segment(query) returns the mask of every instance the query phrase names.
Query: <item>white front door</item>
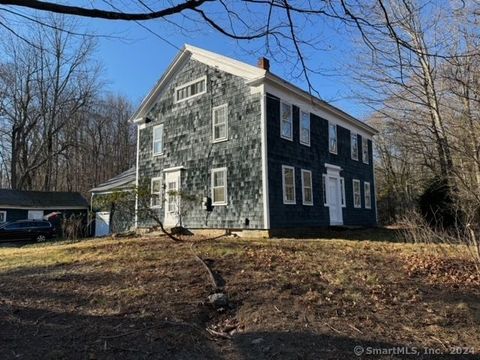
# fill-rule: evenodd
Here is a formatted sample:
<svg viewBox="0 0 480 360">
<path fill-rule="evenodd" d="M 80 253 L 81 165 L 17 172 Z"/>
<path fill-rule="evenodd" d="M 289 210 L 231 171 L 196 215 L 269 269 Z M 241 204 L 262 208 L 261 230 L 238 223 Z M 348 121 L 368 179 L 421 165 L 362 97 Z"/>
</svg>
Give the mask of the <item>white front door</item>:
<svg viewBox="0 0 480 360">
<path fill-rule="evenodd" d="M 343 225 L 343 217 L 341 203 L 341 196 L 340 179 L 337 177 L 327 176 L 328 181 L 327 182 L 327 197 L 329 209 L 330 219 L 330 225 Z"/>
<path fill-rule="evenodd" d="M 180 171 L 165 172 L 165 207 L 164 225 L 167 227 L 173 227 L 179 225 L 180 198 L 178 194 L 180 190 L 180 184 L 181 178 Z"/>
</svg>

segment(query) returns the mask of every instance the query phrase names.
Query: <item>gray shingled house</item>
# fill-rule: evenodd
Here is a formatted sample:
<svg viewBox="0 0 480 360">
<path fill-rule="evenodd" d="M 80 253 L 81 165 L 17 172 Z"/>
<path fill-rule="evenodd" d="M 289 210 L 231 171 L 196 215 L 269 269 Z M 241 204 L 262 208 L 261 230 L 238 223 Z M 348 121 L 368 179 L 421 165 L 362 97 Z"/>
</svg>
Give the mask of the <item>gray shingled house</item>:
<svg viewBox="0 0 480 360">
<path fill-rule="evenodd" d="M 291 84 L 270 72 L 268 60 L 263 58 L 254 66 L 186 44 L 131 118 L 138 130 L 136 184 L 149 188 L 152 194 L 151 208 L 158 212 L 166 226 L 178 225 L 179 196 L 169 196 L 174 191 L 184 191 L 198 198 L 183 217 L 183 225 L 191 229 L 223 229 L 264 231 L 267 236 L 278 230 L 312 228 L 340 225 L 371 226 L 376 224 L 376 208 L 375 185 L 372 156 L 372 137 L 376 134 L 376 130 L 339 109 Z M 146 227 L 152 223 L 138 211 L 135 221 L 137 227 Z"/>
<path fill-rule="evenodd" d="M 79 192 L 53 192 L 31 191 L 24 191 L 4 189 L 0 189 L 0 223 L 18 220 L 29 219 L 42 219 L 52 213 L 59 213 L 63 216 L 79 215 L 87 218 L 89 205 L 85 198 Z"/>
</svg>

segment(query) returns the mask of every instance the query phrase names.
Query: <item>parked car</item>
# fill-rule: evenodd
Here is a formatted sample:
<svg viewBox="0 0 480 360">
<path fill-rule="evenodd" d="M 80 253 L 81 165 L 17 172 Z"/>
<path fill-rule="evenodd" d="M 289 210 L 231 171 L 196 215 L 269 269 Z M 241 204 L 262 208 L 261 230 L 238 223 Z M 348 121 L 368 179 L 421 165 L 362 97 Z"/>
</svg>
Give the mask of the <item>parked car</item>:
<svg viewBox="0 0 480 360">
<path fill-rule="evenodd" d="M 53 226 L 49 221 L 43 220 L 17 220 L 19 221 L 10 222 L 0 225 L 0 242 L 9 241 L 21 241 L 30 240 L 42 242 L 55 236 L 55 230 Z"/>
</svg>

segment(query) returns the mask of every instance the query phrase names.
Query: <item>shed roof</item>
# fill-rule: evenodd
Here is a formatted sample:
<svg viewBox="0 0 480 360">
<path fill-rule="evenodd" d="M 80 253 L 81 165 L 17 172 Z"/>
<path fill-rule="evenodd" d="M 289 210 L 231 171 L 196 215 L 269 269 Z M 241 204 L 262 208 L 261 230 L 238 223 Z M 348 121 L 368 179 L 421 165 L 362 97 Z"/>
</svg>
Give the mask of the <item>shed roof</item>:
<svg viewBox="0 0 480 360">
<path fill-rule="evenodd" d="M 4 189 L 0 189 L 0 207 L 16 208 L 57 209 L 88 208 L 89 205 L 86 199 L 78 192 L 54 192 L 32 191 L 25 191 Z"/>
<path fill-rule="evenodd" d="M 134 187 L 136 178 L 136 168 L 132 167 L 124 172 L 110 179 L 94 188 L 89 191 L 95 193 L 102 193 L 114 191 L 119 191 L 132 188 Z"/>
</svg>

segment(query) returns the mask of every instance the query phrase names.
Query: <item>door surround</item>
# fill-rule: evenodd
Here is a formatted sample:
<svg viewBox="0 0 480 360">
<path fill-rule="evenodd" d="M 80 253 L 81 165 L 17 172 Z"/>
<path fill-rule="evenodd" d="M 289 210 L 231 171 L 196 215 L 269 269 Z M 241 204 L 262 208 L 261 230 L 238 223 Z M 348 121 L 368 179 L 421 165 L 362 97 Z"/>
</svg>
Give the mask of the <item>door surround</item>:
<svg viewBox="0 0 480 360">
<path fill-rule="evenodd" d="M 329 209 L 330 221 L 330 225 L 334 226 L 343 225 L 343 211 L 341 198 L 343 189 L 342 188 L 340 172 L 342 169 L 341 167 L 336 165 L 325 163 L 325 167 L 327 171 L 325 178 L 325 190 L 327 197 L 326 205 Z M 334 191 L 330 191 L 332 185 L 334 187 Z"/>
<path fill-rule="evenodd" d="M 168 194 L 170 190 L 179 191 L 181 190 L 181 182 L 182 170 L 184 170 L 184 166 L 178 166 L 169 168 L 163 170 L 164 176 L 164 184 L 165 198 L 164 209 L 164 225 L 167 227 L 173 227 L 178 225 L 180 219 L 178 215 L 172 207 L 172 206 L 178 209 L 180 200 L 179 198 L 173 199 L 174 203 L 170 205 L 170 195 Z"/>
</svg>

